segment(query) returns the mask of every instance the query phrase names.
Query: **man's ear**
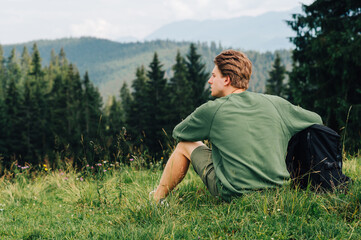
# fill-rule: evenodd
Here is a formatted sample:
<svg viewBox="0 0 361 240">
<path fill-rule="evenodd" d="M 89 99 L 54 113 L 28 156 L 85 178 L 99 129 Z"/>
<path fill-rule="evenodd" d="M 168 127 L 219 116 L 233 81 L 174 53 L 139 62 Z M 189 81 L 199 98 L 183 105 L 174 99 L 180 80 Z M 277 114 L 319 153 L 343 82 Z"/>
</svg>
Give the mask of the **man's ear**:
<svg viewBox="0 0 361 240">
<path fill-rule="evenodd" d="M 231 83 L 230 77 L 228 76 L 226 76 L 224 82 L 224 86 L 229 86 Z"/>
</svg>

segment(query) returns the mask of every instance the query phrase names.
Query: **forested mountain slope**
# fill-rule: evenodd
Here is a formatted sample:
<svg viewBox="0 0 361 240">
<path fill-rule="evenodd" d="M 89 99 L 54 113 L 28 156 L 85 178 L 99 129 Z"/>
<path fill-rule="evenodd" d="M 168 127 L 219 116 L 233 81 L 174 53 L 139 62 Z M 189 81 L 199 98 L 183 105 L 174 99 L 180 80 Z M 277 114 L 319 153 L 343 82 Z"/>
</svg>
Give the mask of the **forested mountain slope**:
<svg viewBox="0 0 361 240">
<path fill-rule="evenodd" d="M 4 57 L 7 58 L 12 50 L 15 46 L 19 59 L 25 45 L 30 53 L 34 43 L 36 42 L 44 65 L 48 64 L 50 59 L 50 54 L 52 49 L 58 54 L 63 47 L 69 61 L 75 64 L 82 75 L 88 70 L 90 79 L 98 86 L 103 97 L 110 95 L 119 95 L 119 90 L 124 81 L 130 85 L 135 76 L 136 67 L 143 65 L 147 68 L 152 59 L 154 52 L 158 53 L 159 58 L 168 78 L 172 75 L 171 67 L 175 62 L 176 53 L 179 50 L 184 57 L 189 49 L 190 42 L 179 42 L 162 40 L 128 43 L 121 43 L 108 40 L 89 37 L 83 37 L 81 38 L 67 38 L 55 40 L 42 40 L 13 45 L 4 45 Z M 276 54 L 269 52 L 261 53 L 254 51 L 244 51 L 253 63 L 253 70 L 252 79 L 250 83 L 250 89 L 254 91 L 261 92 L 265 91 L 265 82 L 268 77 L 268 73 L 271 69 Z M 224 47 L 215 44 L 197 43 L 196 45 L 198 53 L 201 54 L 209 72 L 213 69 L 213 59 Z M 283 63 L 289 70 L 291 66 L 291 54 L 289 50 L 280 50 L 279 53 Z"/>
</svg>

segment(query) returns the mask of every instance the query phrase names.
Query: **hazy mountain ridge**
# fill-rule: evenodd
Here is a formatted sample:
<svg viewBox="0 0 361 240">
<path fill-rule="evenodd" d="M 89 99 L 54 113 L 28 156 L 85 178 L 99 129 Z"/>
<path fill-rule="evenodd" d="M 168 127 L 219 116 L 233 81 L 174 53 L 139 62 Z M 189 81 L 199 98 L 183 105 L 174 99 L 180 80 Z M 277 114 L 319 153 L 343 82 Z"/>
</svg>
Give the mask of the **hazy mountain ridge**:
<svg viewBox="0 0 361 240">
<path fill-rule="evenodd" d="M 42 40 L 29 42 L 21 44 L 7 45 L 3 46 L 5 59 L 9 56 L 11 49 L 15 47 L 18 57 L 26 45 L 31 55 L 33 43 L 36 42 L 43 61 L 43 66 L 48 65 L 52 48 L 58 54 L 63 46 L 67 57 L 70 62 L 75 64 L 79 70 L 82 76 L 88 70 L 91 81 L 98 86 L 103 97 L 110 95 L 119 95 L 119 91 L 124 81 L 130 86 L 135 76 L 136 67 L 143 65 L 147 68 L 153 57 L 155 51 L 158 53 L 161 62 L 168 78 L 172 75 L 171 67 L 175 62 L 175 57 L 178 50 L 184 57 L 189 49 L 190 42 L 178 42 L 165 40 L 125 43 L 114 42 L 109 40 L 86 37 L 80 38 L 67 38 L 55 40 Z M 268 77 L 268 72 L 271 68 L 275 56 L 272 52 L 261 53 L 254 51 L 245 51 L 253 63 L 253 72 L 250 84 L 250 90 L 261 92 L 264 91 L 265 82 Z M 198 54 L 201 54 L 208 72 L 213 68 L 213 59 L 223 48 L 215 44 L 197 43 Z M 283 63 L 289 69 L 291 65 L 291 55 L 289 50 L 281 50 L 280 53 Z"/>
<path fill-rule="evenodd" d="M 236 18 L 198 21 L 194 20 L 186 20 L 172 23 L 165 25 L 146 37 L 145 40 L 164 39 L 168 39 L 178 41 L 182 41 L 221 42 L 223 46 L 230 46 L 247 50 L 266 51 L 273 51 L 279 49 L 289 49 L 293 47 L 289 40 L 294 34 L 290 27 L 286 25 L 286 20 L 292 20 L 292 14 L 300 12 L 300 8 L 295 8 L 289 11 L 275 12 L 270 12 L 257 16 L 244 16 Z"/>
</svg>

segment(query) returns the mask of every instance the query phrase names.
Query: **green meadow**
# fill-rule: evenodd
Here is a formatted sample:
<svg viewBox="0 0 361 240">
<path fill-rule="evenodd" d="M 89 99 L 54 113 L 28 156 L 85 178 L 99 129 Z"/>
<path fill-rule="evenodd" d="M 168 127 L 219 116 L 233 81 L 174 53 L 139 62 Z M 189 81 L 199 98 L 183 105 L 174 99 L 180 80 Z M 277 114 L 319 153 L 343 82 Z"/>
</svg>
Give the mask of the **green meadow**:
<svg viewBox="0 0 361 240">
<path fill-rule="evenodd" d="M 354 180 L 347 190 L 321 194 L 306 190 L 291 189 L 290 184 L 280 188 L 249 193 L 228 203 L 211 197 L 194 171 L 190 169 L 184 180 L 167 199 L 168 205 L 156 205 L 149 201 L 148 193 L 155 188 L 162 173 L 159 166 L 153 166 L 149 169 L 143 168 L 140 159 L 135 159 L 128 165 L 110 164 L 105 162 L 86 167 L 81 171 L 75 171 L 69 168 L 56 170 L 48 169 L 45 165 L 35 171 L 32 167 L 14 165 L 11 171 L 0 179 L 0 239 L 361 239 L 361 176 L 361 157 L 348 157 L 344 163 L 344 172 Z"/>
</svg>

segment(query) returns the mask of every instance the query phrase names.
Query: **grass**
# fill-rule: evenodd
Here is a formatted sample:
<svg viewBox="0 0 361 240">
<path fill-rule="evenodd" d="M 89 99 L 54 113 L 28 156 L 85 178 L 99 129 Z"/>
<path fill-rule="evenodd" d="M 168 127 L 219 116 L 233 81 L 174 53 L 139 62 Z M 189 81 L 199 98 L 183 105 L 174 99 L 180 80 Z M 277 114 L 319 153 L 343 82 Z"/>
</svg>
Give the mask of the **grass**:
<svg viewBox="0 0 361 240">
<path fill-rule="evenodd" d="M 247 194 L 228 203 L 212 198 L 197 175 L 191 169 L 182 183 L 167 199 L 169 206 L 155 206 L 148 201 L 148 193 L 155 188 L 162 172 L 155 167 L 149 170 L 143 169 L 136 165 L 136 160 L 129 166 L 98 166 L 98 172 L 89 167 L 78 173 L 71 170 L 63 171 L 38 171 L 35 176 L 27 169 L 10 179 L 3 177 L 0 181 L 0 239 L 361 239 L 361 176 L 361 157 L 347 159 L 344 164 L 344 172 L 354 180 L 347 193 L 340 192 L 319 194 L 309 191 L 299 191 L 286 186 L 280 188 Z"/>
</svg>

